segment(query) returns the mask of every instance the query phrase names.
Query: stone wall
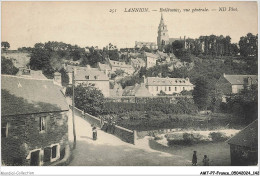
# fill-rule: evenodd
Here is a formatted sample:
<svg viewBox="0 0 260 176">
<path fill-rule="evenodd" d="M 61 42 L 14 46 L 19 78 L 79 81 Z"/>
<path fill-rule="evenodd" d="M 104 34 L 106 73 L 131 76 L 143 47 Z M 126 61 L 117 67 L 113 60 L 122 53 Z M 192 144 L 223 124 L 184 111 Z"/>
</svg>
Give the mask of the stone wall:
<svg viewBox="0 0 260 176">
<path fill-rule="evenodd" d="M 109 125 L 109 123 L 105 121 L 104 120 L 103 124 L 102 124 L 100 119 L 87 113 L 85 113 L 77 108 L 75 108 L 74 111 L 76 115 L 81 117 L 83 118 L 91 124 L 92 124 L 100 128 L 104 131 L 108 133 L 110 133 L 116 136 L 122 140 L 123 141 L 133 144 L 135 144 L 136 133 L 133 131 L 122 127 L 117 125 L 111 126 L 113 125 Z"/>
<path fill-rule="evenodd" d="M 41 150 L 41 153 L 44 155 L 43 148 L 49 147 L 53 144 L 60 144 L 60 160 L 64 155 L 65 148 L 68 143 L 68 119 L 67 112 L 62 112 L 60 113 L 43 113 L 26 115 L 10 116 L 2 116 L 1 123 L 3 124 L 8 123 L 8 133 L 7 137 L 1 137 L 2 161 L 3 165 L 30 165 L 30 151 L 37 149 Z M 46 117 L 46 130 L 40 132 L 40 117 Z M 41 165 L 50 165 L 50 162 L 42 162 L 44 156 L 41 155 Z"/>
</svg>

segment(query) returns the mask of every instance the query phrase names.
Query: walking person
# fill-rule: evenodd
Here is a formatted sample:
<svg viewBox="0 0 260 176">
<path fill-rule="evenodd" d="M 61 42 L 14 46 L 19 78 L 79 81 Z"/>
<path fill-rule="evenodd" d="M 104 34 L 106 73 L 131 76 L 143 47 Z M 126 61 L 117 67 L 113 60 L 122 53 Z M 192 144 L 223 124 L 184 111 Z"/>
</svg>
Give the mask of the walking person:
<svg viewBox="0 0 260 176">
<path fill-rule="evenodd" d="M 95 126 L 92 128 L 93 138 L 93 140 L 97 140 L 97 130 Z"/>
<path fill-rule="evenodd" d="M 204 154 L 203 162 L 203 166 L 209 166 L 209 159 L 206 154 L 205 156 Z"/>
<path fill-rule="evenodd" d="M 197 166 L 197 158 L 196 151 L 194 151 L 193 154 L 192 160 L 192 164 L 193 166 Z"/>
</svg>

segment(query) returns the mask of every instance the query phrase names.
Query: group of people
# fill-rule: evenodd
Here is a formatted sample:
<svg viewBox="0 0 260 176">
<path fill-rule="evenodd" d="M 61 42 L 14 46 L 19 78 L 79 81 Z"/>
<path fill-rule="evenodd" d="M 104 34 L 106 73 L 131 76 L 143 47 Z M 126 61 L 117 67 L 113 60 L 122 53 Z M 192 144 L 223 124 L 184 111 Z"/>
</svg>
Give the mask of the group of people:
<svg viewBox="0 0 260 176">
<path fill-rule="evenodd" d="M 197 166 L 197 152 L 195 151 L 194 150 L 192 160 L 192 164 L 193 166 Z M 209 166 L 209 159 L 207 155 L 204 155 L 203 161 L 201 162 L 203 162 L 203 166 Z"/>
</svg>

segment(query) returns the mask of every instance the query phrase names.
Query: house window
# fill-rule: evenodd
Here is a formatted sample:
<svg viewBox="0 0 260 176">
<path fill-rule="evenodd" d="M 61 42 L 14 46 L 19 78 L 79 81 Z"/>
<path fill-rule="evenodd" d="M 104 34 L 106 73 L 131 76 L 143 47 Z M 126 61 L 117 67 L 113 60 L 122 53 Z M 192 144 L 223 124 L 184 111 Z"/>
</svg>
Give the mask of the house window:
<svg viewBox="0 0 260 176">
<path fill-rule="evenodd" d="M 45 131 L 46 129 L 46 117 L 40 117 L 40 131 Z"/>
<path fill-rule="evenodd" d="M 185 90 L 185 87 L 183 87 L 183 90 Z"/>
<path fill-rule="evenodd" d="M 175 91 L 177 91 L 177 87 L 175 87 Z"/>
<path fill-rule="evenodd" d="M 156 90 L 158 91 L 159 90 L 157 85 Z"/>
<path fill-rule="evenodd" d="M 89 79 L 89 76 L 85 76 L 86 79 Z"/>
<path fill-rule="evenodd" d="M 165 85 L 165 91 L 167 91 L 167 87 Z"/>
<path fill-rule="evenodd" d="M 169 91 L 171 91 L 171 87 L 169 87 Z"/>
<path fill-rule="evenodd" d="M 53 144 L 55 145 L 51 145 L 51 157 L 50 161 L 53 162 L 59 159 L 60 157 L 60 145 L 58 144 Z"/>
<path fill-rule="evenodd" d="M 3 123 L 2 121 L 1 130 L 1 137 L 7 138 L 6 137 L 8 136 L 8 123 Z"/>
</svg>

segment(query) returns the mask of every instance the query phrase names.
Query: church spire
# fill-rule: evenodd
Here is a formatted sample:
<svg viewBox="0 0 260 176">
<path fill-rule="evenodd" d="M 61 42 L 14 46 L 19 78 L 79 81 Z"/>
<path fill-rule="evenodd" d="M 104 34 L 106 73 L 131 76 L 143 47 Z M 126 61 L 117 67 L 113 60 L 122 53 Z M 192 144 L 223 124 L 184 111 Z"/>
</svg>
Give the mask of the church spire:
<svg viewBox="0 0 260 176">
<path fill-rule="evenodd" d="M 162 12 L 161 15 L 161 19 L 160 23 L 163 24 L 164 23 L 163 14 Z"/>
</svg>

